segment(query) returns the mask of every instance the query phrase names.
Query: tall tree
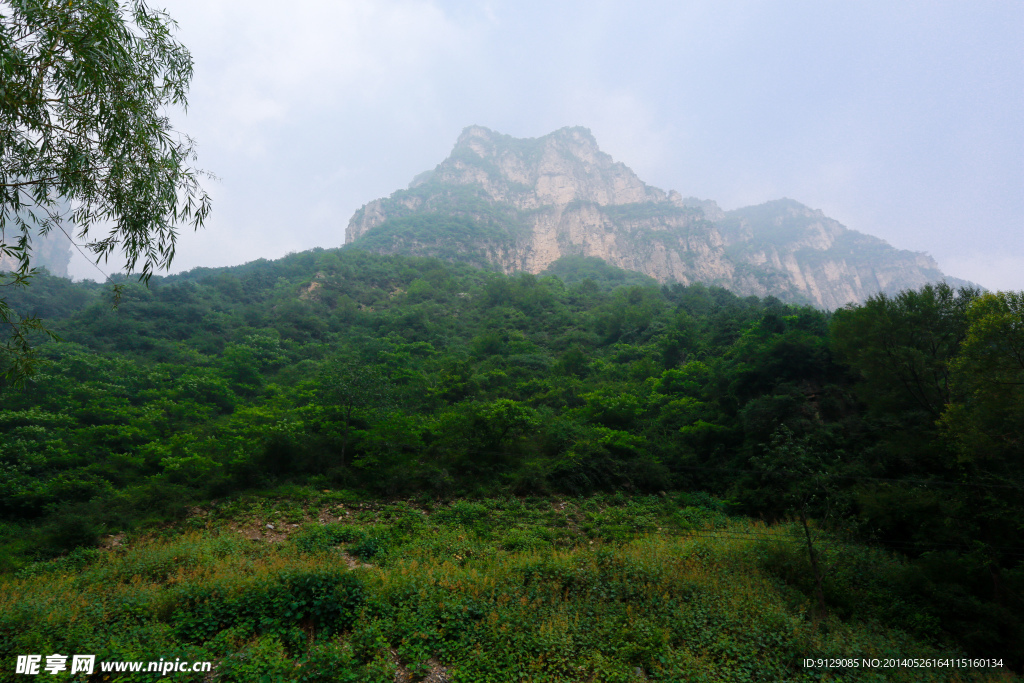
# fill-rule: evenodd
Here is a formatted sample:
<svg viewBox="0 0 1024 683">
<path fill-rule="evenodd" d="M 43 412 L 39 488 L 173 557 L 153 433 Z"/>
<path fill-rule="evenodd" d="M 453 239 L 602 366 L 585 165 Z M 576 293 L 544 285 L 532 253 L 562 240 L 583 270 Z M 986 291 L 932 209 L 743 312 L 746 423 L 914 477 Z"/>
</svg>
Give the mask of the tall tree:
<svg viewBox="0 0 1024 683">
<path fill-rule="evenodd" d="M 824 593 L 823 583 L 827 570 L 821 564 L 818 550 L 814 546 L 809 519 L 817 518 L 821 523 L 832 524 L 846 512 L 845 500 L 838 493 L 841 463 L 839 455 L 815 445 L 807 438 L 797 438 L 787 426 L 781 426 L 774 433 L 762 456 L 751 458 L 761 492 L 770 496 L 781 512 L 795 517 L 800 522 L 814 580 L 817 606 L 814 617 L 816 623 L 827 618 L 827 606 Z"/>
<path fill-rule="evenodd" d="M 962 399 L 950 406 L 943 417 L 943 422 L 957 442 L 964 460 L 994 460 L 1001 457 L 1016 459 L 1014 473 L 1019 475 L 1020 460 L 1024 457 L 1024 292 L 1001 292 L 981 296 L 968 311 L 970 326 L 959 355 L 951 365 L 955 382 Z"/>
<path fill-rule="evenodd" d="M 126 7 L 117 0 L 11 0 L 0 3 L 0 255 L 18 266 L 0 280 L 0 286 L 24 286 L 29 281 L 33 231 L 42 236 L 56 229 L 83 241 L 98 261 L 120 251 L 126 257 L 129 273 L 139 269 L 143 280 L 173 261 L 178 225 L 201 227 L 210 209 L 210 199 L 198 182 L 203 173 L 191 165 L 195 158 L 193 139 L 174 131 L 166 114 L 169 106 L 184 106 L 194 64 L 188 51 L 172 37 L 175 23 L 165 12 L 148 8 L 144 0 L 134 0 Z M 0 352 L 5 377 L 18 380 L 31 370 L 32 351 L 27 335 L 39 322 L 21 318 L 0 298 L 0 326 L 6 327 L 6 341 Z M 95 239 L 91 232 L 101 225 L 106 234 Z"/>
<path fill-rule="evenodd" d="M 393 400 L 393 388 L 387 375 L 375 367 L 354 363 L 336 361 L 328 364 L 318 378 L 320 403 L 337 426 L 340 432 L 340 465 L 345 467 L 347 453 L 356 421 L 370 412 L 384 410 L 392 406 Z"/>
<path fill-rule="evenodd" d="M 974 542 L 984 541 L 996 547 L 1016 546 L 1024 535 L 1024 477 L 1020 472 L 1024 459 L 1024 292 L 1000 292 L 985 295 L 975 301 L 968 312 L 970 327 L 960 353 L 952 364 L 953 377 L 960 399 L 949 405 L 942 419 L 942 427 L 953 442 L 961 468 L 976 487 L 967 489 L 973 495 L 970 508 L 980 530 L 974 536 Z M 995 552 L 1001 562 L 1008 562 L 1007 554 Z"/>
<path fill-rule="evenodd" d="M 924 286 L 921 290 L 907 290 L 891 297 L 883 293 L 871 297 L 861 306 L 853 306 L 836 312 L 832 324 L 834 348 L 863 376 L 862 392 L 869 405 L 882 411 L 916 412 L 932 423 L 939 418 L 946 406 L 953 398 L 950 365 L 967 333 L 967 308 L 979 294 L 977 290 L 965 288 L 956 290 L 944 283 Z"/>
</svg>

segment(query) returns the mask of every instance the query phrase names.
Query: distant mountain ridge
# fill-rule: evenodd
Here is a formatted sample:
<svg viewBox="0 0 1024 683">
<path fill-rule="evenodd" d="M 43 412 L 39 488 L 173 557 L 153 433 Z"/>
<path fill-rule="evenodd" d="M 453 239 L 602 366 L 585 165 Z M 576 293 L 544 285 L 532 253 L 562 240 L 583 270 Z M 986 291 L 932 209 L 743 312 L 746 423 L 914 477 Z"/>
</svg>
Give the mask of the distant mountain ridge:
<svg viewBox="0 0 1024 683">
<path fill-rule="evenodd" d="M 713 201 L 688 198 L 647 185 L 632 170 L 600 150 L 589 129 L 578 127 L 564 128 L 539 138 L 517 139 L 476 125 L 463 130 L 450 156 L 431 171 L 416 176 L 408 188 L 366 204 L 353 215 L 346 230 L 346 243 L 371 252 L 426 255 L 495 266 L 507 273 L 521 271 L 540 273 L 564 256 L 596 256 L 620 268 L 641 272 L 661 282 L 702 283 L 722 286 L 740 295 L 773 295 L 788 301 L 805 301 L 822 308 L 835 309 L 878 292 L 893 292 L 944 280 L 955 287 L 971 283 L 944 275 L 929 255 L 894 248 L 882 240 L 850 229 L 816 211 L 788 198 L 726 212 Z"/>
</svg>

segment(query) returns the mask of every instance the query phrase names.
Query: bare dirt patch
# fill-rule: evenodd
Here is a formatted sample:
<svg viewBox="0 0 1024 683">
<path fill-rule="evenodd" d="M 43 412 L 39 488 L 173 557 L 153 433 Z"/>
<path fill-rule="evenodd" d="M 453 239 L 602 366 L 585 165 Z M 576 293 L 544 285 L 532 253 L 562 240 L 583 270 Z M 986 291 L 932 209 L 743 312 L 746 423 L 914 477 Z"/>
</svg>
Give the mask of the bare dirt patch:
<svg viewBox="0 0 1024 683">
<path fill-rule="evenodd" d="M 435 658 L 430 658 L 425 664 L 431 669 L 424 678 L 417 680 L 411 671 L 401 662 L 396 649 L 390 647 L 389 652 L 389 658 L 397 667 L 394 679 L 395 683 L 449 683 L 451 679 L 447 672 L 447 668 L 441 665 L 439 661 Z"/>
<path fill-rule="evenodd" d="M 122 533 L 117 534 L 104 537 L 101 542 L 101 548 L 109 550 L 120 547 L 123 543 L 125 538 L 125 533 Z"/>
</svg>

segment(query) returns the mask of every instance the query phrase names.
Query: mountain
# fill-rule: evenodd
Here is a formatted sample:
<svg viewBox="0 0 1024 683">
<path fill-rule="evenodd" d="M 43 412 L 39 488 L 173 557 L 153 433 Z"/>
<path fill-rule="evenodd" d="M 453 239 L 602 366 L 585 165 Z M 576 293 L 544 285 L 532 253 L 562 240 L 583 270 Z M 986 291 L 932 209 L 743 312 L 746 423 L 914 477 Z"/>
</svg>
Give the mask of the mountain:
<svg viewBox="0 0 1024 683">
<path fill-rule="evenodd" d="M 46 268 L 49 273 L 61 277 L 68 277 L 68 268 L 72 255 L 72 247 L 69 239 L 64 233 L 56 229 L 50 230 L 46 235 L 40 236 L 34 227 L 31 232 L 31 242 L 30 265 L 34 268 L 39 267 Z M 17 259 L 0 253 L 0 272 L 12 271 L 17 269 L 19 265 Z M 20 232 L 17 228 L 12 227 L 5 230 L 0 230 L 0 242 L 4 242 L 5 231 L 9 246 L 15 245 Z"/>
<path fill-rule="evenodd" d="M 371 252 L 430 255 L 513 271 L 543 272 L 564 256 L 598 257 L 618 267 L 643 273 L 661 282 L 718 284 L 740 295 L 773 295 L 787 301 L 808 302 L 822 308 L 834 309 L 879 292 L 893 292 L 943 280 L 957 286 L 971 283 L 944 276 L 929 255 L 894 248 L 881 239 L 850 230 L 819 212 L 788 198 L 726 212 L 713 201 L 688 198 L 647 185 L 632 170 L 600 150 L 590 130 L 580 127 L 564 128 L 539 138 L 517 139 L 476 125 L 464 129 L 449 157 L 432 170 L 416 176 L 408 188 L 364 205 L 352 216 L 346 231 L 346 243 Z"/>
</svg>

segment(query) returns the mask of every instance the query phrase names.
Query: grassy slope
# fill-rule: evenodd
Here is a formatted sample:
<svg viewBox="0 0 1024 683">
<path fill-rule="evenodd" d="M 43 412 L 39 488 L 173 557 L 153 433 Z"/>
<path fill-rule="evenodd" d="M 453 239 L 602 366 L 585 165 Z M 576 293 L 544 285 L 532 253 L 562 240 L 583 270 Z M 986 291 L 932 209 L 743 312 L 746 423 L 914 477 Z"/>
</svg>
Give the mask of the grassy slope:
<svg viewBox="0 0 1024 683">
<path fill-rule="evenodd" d="M 369 681 L 416 680 L 444 666 L 451 681 L 572 681 L 1009 680 L 999 672 L 946 669 L 804 669 L 804 657 L 952 657 L 957 651 L 929 638 L 930 625 L 912 622 L 913 610 L 887 601 L 904 565 L 883 552 L 816 536 L 824 564 L 843 567 L 825 582 L 832 612 L 826 622 L 814 624 L 805 546 L 793 527 L 728 517 L 705 495 L 464 500 L 450 505 L 363 502 L 344 494 L 296 489 L 282 495 L 242 498 L 199 509 L 180 527 L 33 566 L 0 586 L 0 642 L 6 652 L 96 653 L 99 660 L 152 660 L 160 657 L 215 661 L 215 681 Z M 202 675 L 175 674 L 178 680 L 203 680 Z"/>
</svg>

